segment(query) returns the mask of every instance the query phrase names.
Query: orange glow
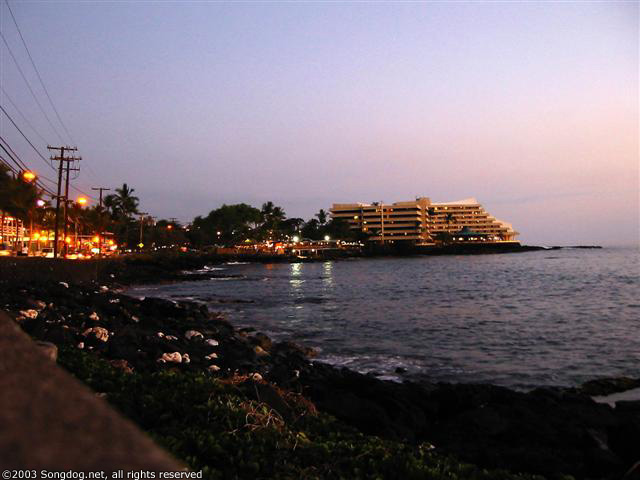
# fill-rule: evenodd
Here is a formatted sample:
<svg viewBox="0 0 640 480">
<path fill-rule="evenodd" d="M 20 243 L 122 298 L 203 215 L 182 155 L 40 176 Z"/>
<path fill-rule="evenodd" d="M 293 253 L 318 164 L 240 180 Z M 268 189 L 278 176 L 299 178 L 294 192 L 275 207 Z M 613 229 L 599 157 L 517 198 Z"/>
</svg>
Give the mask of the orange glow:
<svg viewBox="0 0 640 480">
<path fill-rule="evenodd" d="M 167 228 L 169 230 L 170 230 L 174 227 L 172 225 L 168 225 Z"/>
<path fill-rule="evenodd" d="M 77 199 L 77 203 L 82 206 L 86 205 L 88 202 L 87 198 L 85 197 L 80 197 Z"/>
<path fill-rule="evenodd" d="M 25 171 L 23 174 L 23 179 L 28 182 L 31 182 L 35 180 L 36 176 L 33 172 L 29 171 Z"/>
<path fill-rule="evenodd" d="M 32 238 L 33 240 L 37 240 L 40 239 L 40 234 L 36 232 L 36 233 L 33 234 Z"/>
<path fill-rule="evenodd" d="M 108 243 L 110 246 L 113 245 L 114 245 L 114 241 L 113 240 L 109 240 Z"/>
<path fill-rule="evenodd" d="M 71 242 L 71 237 L 67 236 L 65 239 L 65 243 L 70 244 Z"/>
<path fill-rule="evenodd" d="M 94 236 L 92 240 L 94 243 L 98 243 L 100 241 L 100 237 L 98 236 Z"/>
</svg>

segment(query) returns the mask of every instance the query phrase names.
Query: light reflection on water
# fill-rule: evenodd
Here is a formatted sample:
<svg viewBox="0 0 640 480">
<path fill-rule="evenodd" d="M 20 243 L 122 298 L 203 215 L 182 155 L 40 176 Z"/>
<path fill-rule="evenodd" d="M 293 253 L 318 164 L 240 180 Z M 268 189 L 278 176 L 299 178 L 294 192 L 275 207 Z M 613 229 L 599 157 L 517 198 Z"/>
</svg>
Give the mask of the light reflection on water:
<svg viewBox="0 0 640 480">
<path fill-rule="evenodd" d="M 205 281 L 137 288 L 134 293 L 177 298 L 191 297 L 209 304 L 212 310 L 226 310 L 231 321 L 239 326 L 251 326 L 277 338 L 298 341 L 318 349 L 320 359 L 364 371 L 375 371 L 392 378 L 397 367 L 407 369 L 407 374 L 441 381 L 492 382 L 522 389 L 540 385 L 573 385 L 591 378 L 622 374 L 640 376 L 640 305 L 638 249 L 573 250 L 569 249 L 550 252 L 544 251 L 519 254 L 367 259 L 316 263 L 224 265 L 231 277 L 225 282 Z"/>
</svg>

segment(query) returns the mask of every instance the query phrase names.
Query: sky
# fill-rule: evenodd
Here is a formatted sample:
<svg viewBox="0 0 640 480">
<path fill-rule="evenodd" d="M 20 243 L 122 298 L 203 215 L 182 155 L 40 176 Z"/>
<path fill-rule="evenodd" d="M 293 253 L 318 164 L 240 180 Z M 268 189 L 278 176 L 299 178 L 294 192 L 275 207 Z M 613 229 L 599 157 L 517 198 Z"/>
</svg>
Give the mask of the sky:
<svg viewBox="0 0 640 480">
<path fill-rule="evenodd" d="M 5 3 L 1 7 L 0 28 L 58 135 L 37 106 L 4 44 L 0 44 L 2 105 L 45 158 L 47 145 L 77 144 L 83 170 L 73 185 L 90 194 L 90 187 L 130 185 L 141 199 L 140 209 L 160 218 L 176 217 L 184 223 L 223 204 L 244 202 L 257 206 L 268 200 L 282 206 L 288 215 L 306 218 L 334 203 L 402 201 L 425 195 L 437 203 L 475 196 L 490 213 L 513 224 L 524 243 L 548 245 L 639 245 L 640 225 L 638 54 L 639 15 L 637 2 L 259 2 L 33 2 L 8 1 L 44 83 L 70 135 L 61 127 L 38 81 Z M 29 166 L 52 180 L 55 176 L 2 114 L 0 133 Z"/>
</svg>

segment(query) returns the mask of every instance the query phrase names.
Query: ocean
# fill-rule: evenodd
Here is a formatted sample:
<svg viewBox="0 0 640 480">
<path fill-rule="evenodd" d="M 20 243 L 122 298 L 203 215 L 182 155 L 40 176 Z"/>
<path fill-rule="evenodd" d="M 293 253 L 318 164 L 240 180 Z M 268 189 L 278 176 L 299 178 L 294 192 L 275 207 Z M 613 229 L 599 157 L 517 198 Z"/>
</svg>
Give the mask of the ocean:
<svg viewBox="0 0 640 480">
<path fill-rule="evenodd" d="M 493 383 L 525 391 L 540 386 L 573 386 L 595 378 L 625 375 L 640 377 L 640 251 L 636 248 L 567 249 L 507 254 L 363 258 L 313 263 L 283 263 L 273 264 L 231 263 L 206 267 L 216 278 L 170 284 L 135 287 L 126 292 L 135 296 L 154 296 L 207 303 L 211 310 L 224 312 L 236 327 L 253 327 L 277 340 L 289 340 L 315 348 L 318 360 L 397 381 L 412 379 L 432 381 Z"/>
</svg>

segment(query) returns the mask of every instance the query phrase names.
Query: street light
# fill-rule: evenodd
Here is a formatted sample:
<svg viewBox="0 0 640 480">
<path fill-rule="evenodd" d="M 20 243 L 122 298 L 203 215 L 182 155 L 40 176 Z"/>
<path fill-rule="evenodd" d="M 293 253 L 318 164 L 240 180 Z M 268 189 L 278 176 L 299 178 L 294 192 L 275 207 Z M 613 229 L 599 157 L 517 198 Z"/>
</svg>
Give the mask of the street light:
<svg viewBox="0 0 640 480">
<path fill-rule="evenodd" d="M 294 243 L 300 242 L 299 241 L 300 239 L 297 235 L 292 237 L 294 238 L 292 239 Z"/>
<path fill-rule="evenodd" d="M 41 207 L 45 206 L 46 202 L 44 200 L 40 199 L 39 199 L 36 201 L 36 205 L 39 207 Z"/>
<path fill-rule="evenodd" d="M 23 179 L 27 182 L 32 182 L 36 179 L 36 175 L 33 172 L 29 171 L 25 171 L 22 175 Z"/>
<path fill-rule="evenodd" d="M 325 241 L 329 241 L 330 240 L 330 236 L 329 235 L 325 235 L 324 238 Z"/>
</svg>

